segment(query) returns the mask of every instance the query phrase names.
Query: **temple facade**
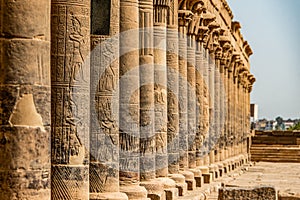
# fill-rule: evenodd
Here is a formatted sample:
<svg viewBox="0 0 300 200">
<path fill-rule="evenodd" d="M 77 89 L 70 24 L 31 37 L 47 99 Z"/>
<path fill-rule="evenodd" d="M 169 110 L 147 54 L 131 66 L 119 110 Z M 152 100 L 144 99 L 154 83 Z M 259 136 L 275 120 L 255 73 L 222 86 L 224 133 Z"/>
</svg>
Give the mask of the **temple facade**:
<svg viewBox="0 0 300 200">
<path fill-rule="evenodd" d="M 240 32 L 241 24 L 233 20 L 233 14 L 225 0 L 28 0 L 2 0 L 0 8 L 0 26 L 1 30 L 0 55 L 0 200 L 20 199 L 41 200 L 51 199 L 78 200 L 96 199 L 123 200 L 172 200 L 208 183 L 248 162 L 250 139 L 250 94 L 255 78 L 250 72 L 249 58 L 252 53 L 251 48 Z"/>
</svg>

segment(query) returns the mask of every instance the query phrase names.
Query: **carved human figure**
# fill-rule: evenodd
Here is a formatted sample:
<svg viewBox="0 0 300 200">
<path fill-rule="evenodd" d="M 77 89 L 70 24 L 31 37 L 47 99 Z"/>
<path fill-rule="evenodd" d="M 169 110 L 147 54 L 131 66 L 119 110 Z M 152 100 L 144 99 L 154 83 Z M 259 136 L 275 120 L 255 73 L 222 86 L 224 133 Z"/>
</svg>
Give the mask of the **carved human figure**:
<svg viewBox="0 0 300 200">
<path fill-rule="evenodd" d="M 102 100 L 100 103 L 99 107 L 95 108 L 98 110 L 98 117 L 101 129 L 102 129 L 107 136 L 109 136 L 113 144 L 117 144 L 117 141 L 115 141 L 115 137 L 114 137 L 118 132 L 118 128 L 116 124 L 116 122 L 113 118 L 112 114 L 111 113 L 111 102 L 109 98 L 104 99 L 106 100 L 100 99 Z"/>
<path fill-rule="evenodd" d="M 81 45 L 84 41 L 84 37 L 81 32 L 81 24 L 79 20 L 73 14 L 71 18 L 72 24 L 71 32 L 72 31 L 69 37 L 73 44 L 73 49 L 71 58 L 70 62 L 71 68 L 70 80 L 70 84 L 74 82 L 82 80 L 85 81 L 82 67 L 83 67 L 83 62 L 84 60 L 81 51 Z"/>
<path fill-rule="evenodd" d="M 106 91 L 110 92 L 114 91 L 115 85 L 114 77 L 116 76 L 114 71 L 111 65 L 108 68 L 107 66 L 106 72 L 105 70 L 104 76 L 99 82 L 100 91 Z"/>
</svg>

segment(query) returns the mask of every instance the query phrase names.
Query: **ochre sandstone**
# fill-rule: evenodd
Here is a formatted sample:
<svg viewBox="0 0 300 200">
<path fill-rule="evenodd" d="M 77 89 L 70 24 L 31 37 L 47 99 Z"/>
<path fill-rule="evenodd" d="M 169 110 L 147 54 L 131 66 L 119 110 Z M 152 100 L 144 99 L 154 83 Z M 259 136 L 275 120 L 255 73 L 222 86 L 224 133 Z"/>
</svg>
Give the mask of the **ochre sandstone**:
<svg viewBox="0 0 300 200">
<path fill-rule="evenodd" d="M 250 72 L 249 58 L 253 51 L 240 32 L 241 24 L 235 21 L 226 0 L 22 0 L 2 0 L 0 7 L 0 25 L 1 29 L 0 54 L 0 200 L 18 199 L 43 200 L 49 199 L 83 200 L 87 199 L 132 200 L 173 200 L 207 184 L 234 170 L 249 161 L 250 130 L 250 94 L 255 78 Z"/>
</svg>

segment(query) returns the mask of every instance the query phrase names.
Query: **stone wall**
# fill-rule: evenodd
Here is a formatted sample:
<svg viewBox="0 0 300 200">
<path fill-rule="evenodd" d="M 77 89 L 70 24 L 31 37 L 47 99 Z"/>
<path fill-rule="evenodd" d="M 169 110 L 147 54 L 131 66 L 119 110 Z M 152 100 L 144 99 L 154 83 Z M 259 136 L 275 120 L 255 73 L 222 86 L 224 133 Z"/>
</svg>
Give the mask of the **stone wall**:
<svg viewBox="0 0 300 200">
<path fill-rule="evenodd" d="M 255 78 L 250 72 L 249 57 L 253 51 L 240 33 L 240 23 L 232 21 L 233 15 L 225 0 L 181 0 L 177 1 L 143 0 L 49 0 L 21 1 L 3 0 L 0 7 L 1 27 L 0 53 L 1 57 L 0 91 L 0 199 L 49 199 L 51 194 L 51 199 L 170 199 L 208 183 L 248 161 L 250 129 L 250 94 Z"/>
<path fill-rule="evenodd" d="M 300 131 L 256 131 L 254 136 L 252 138 L 252 143 L 250 153 L 251 151 L 251 161 L 259 161 L 282 162 L 300 162 Z"/>
<path fill-rule="evenodd" d="M 258 186 L 260 187 L 251 188 L 231 187 L 223 187 L 219 189 L 219 193 L 218 200 L 244 200 L 248 199 L 255 200 L 278 200 L 278 193 L 274 187 L 266 186 Z"/>
</svg>

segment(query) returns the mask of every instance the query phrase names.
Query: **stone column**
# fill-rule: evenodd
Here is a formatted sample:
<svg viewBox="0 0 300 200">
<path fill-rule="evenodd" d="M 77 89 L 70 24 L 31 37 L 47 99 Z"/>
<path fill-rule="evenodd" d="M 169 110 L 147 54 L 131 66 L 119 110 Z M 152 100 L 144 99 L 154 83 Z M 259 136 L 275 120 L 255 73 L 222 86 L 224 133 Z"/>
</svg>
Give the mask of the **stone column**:
<svg viewBox="0 0 300 200">
<path fill-rule="evenodd" d="M 155 170 L 155 154 L 156 150 L 155 145 L 156 141 L 154 127 L 154 85 L 154 68 L 153 61 L 154 63 L 153 52 L 153 9 L 153 0 L 139 0 L 139 12 L 140 40 L 140 57 L 139 59 L 140 65 L 140 129 L 140 177 L 141 181 L 148 181 L 153 179 L 156 177 Z"/>
<path fill-rule="evenodd" d="M 189 15 L 191 15 L 190 11 L 183 10 L 179 10 L 179 66 L 179 87 L 178 91 L 179 95 L 179 132 L 179 165 L 180 169 L 187 169 L 188 167 L 188 128 L 187 107 L 187 52 L 187 38 L 186 31 L 188 24 L 189 19 Z"/>
<path fill-rule="evenodd" d="M 225 139 L 226 123 L 225 118 L 226 120 L 226 110 L 225 112 L 226 106 L 226 101 L 227 103 L 226 95 L 226 91 L 225 73 L 224 52 L 222 52 L 220 59 L 220 66 L 219 70 L 220 76 L 220 84 L 219 88 L 220 94 L 219 98 L 220 106 L 220 130 L 219 145 L 218 143 L 219 149 L 219 161 L 223 161 L 225 158 Z M 222 50 L 224 51 L 224 47 Z"/>
<path fill-rule="evenodd" d="M 208 88 L 209 87 L 209 83 L 208 64 L 208 60 L 209 54 L 208 49 L 205 49 L 202 42 L 203 60 L 203 66 L 200 67 L 204 69 L 201 69 L 203 76 L 203 120 L 204 126 L 203 124 L 204 130 L 204 134 L 205 134 L 203 147 L 201 151 L 202 151 L 203 161 L 203 165 L 207 165 L 209 164 L 208 149 L 209 132 L 210 124 L 210 117 L 209 108 L 210 96 Z"/>
<path fill-rule="evenodd" d="M 174 1 L 172 6 L 170 6 L 170 13 L 168 18 L 167 33 L 167 86 L 168 90 L 167 90 L 168 112 L 167 136 L 168 150 L 168 170 L 170 174 L 178 174 L 179 170 L 179 92 L 179 65 L 178 61 L 179 57 L 178 53 L 178 12 L 177 14 L 178 8 L 178 2 Z"/>
<path fill-rule="evenodd" d="M 200 170 L 196 168 L 196 150 L 199 150 L 202 145 L 202 139 L 200 133 L 200 128 L 199 124 L 200 120 L 200 112 L 201 86 L 202 84 L 200 80 L 202 78 L 199 74 L 197 69 L 201 69 L 200 68 L 201 61 L 199 59 L 201 55 L 199 55 L 200 47 L 200 39 L 198 35 L 200 31 L 200 25 L 202 17 L 203 6 L 204 4 L 203 2 L 199 2 L 190 8 L 194 13 L 192 18 L 189 23 L 188 32 L 187 58 L 188 62 L 187 67 L 188 95 L 188 141 L 189 165 L 190 171 L 194 173 L 194 178 L 196 183 L 196 187 L 201 187 L 202 183 L 202 175 Z M 195 58 L 198 57 L 198 59 Z"/>
<path fill-rule="evenodd" d="M 188 98 L 188 150 L 189 168 L 195 168 L 196 166 L 196 148 L 195 144 L 196 128 L 196 92 L 195 88 L 196 84 L 195 67 L 196 62 L 195 51 L 195 47 L 196 43 L 194 35 L 190 34 L 188 35 L 187 54 L 187 72 L 188 90 L 188 94 L 187 92 Z"/>
<path fill-rule="evenodd" d="M 217 122 L 218 116 L 215 109 L 218 107 L 216 101 L 217 103 L 217 95 L 218 95 L 217 91 L 218 87 L 215 85 L 219 85 L 215 81 L 219 82 L 218 81 L 216 75 L 218 68 L 216 71 L 216 51 L 219 45 L 218 43 L 219 33 L 219 26 L 216 22 L 215 20 L 209 24 L 209 28 L 208 41 L 206 46 L 209 51 L 209 86 L 208 88 L 210 96 L 210 122 L 209 139 L 208 143 L 209 147 L 209 154 L 210 164 L 214 163 L 215 161 L 215 154 L 216 136 L 216 132 Z"/>
<path fill-rule="evenodd" d="M 127 199 L 126 195 L 119 192 L 119 125 L 118 121 L 119 113 L 119 42 L 119 1 L 117 0 L 100 2 L 100 1 L 93 0 L 91 7 L 91 95 L 91 120 L 90 143 L 90 165 L 89 172 L 90 194 L 90 200 L 107 199 L 114 199 L 116 196 L 120 199 Z M 108 15 L 103 15 L 106 10 L 110 11 Z"/>
<path fill-rule="evenodd" d="M 243 93 L 244 87 L 243 76 L 243 72 L 240 72 L 240 77 L 241 75 L 239 86 L 239 104 L 240 102 L 239 111 L 239 128 L 238 132 L 239 136 L 238 143 L 238 154 L 242 153 L 241 152 L 241 148 L 243 139 L 244 129 L 243 124 L 244 126 L 244 97 Z"/>
<path fill-rule="evenodd" d="M 231 146 L 232 140 L 231 142 L 232 134 L 232 112 L 233 114 L 232 106 L 233 102 L 232 95 L 233 91 L 232 90 L 232 70 L 231 66 L 229 66 L 227 76 L 227 82 L 228 100 L 228 109 L 227 107 L 228 115 L 228 129 L 227 134 L 228 132 L 227 139 L 227 154 L 228 158 L 231 157 Z"/>
<path fill-rule="evenodd" d="M 224 126 L 223 143 L 223 147 L 224 151 L 223 156 L 224 154 L 223 160 L 224 160 L 228 158 L 228 144 L 229 126 L 229 114 L 228 110 L 229 106 L 229 99 L 228 82 L 228 67 L 227 65 L 223 65 L 223 74 L 224 92 L 224 100 L 222 101 L 226 101 L 224 103 Z"/>
<path fill-rule="evenodd" d="M 244 113 L 244 127 L 243 135 L 242 152 L 244 154 L 246 154 L 246 144 L 247 138 L 249 134 L 249 125 L 250 119 L 248 119 L 248 109 L 247 92 L 248 85 L 247 80 L 247 73 L 245 73 L 244 82 L 243 93 L 244 101 L 244 109 L 243 107 Z"/>
<path fill-rule="evenodd" d="M 108 35 L 93 35 L 91 38 L 91 122 L 90 145 L 90 167 L 89 171 L 90 193 L 90 199 L 113 199 L 116 195 L 121 199 L 127 199 L 126 195 L 119 193 L 119 126 L 118 122 L 119 112 L 119 95 L 118 91 L 119 65 L 118 59 L 119 49 L 119 43 L 117 38 L 112 38 Z"/>
<path fill-rule="evenodd" d="M 168 161 L 168 178 L 160 178 L 164 184 L 166 195 L 166 199 L 176 199 L 178 195 L 182 196 L 186 193 L 187 187 L 184 176 L 179 173 L 179 148 L 179 110 L 180 106 L 179 97 L 179 76 L 180 78 L 179 69 L 179 52 L 178 48 L 179 44 L 178 25 L 178 1 L 171 1 L 170 6 L 168 11 L 167 26 L 167 50 L 166 54 L 167 74 L 167 115 L 168 119 L 167 128 L 167 139 Z"/>
<path fill-rule="evenodd" d="M 51 191 L 52 199 L 89 199 L 89 153 L 90 105 L 90 68 L 88 55 L 90 51 L 90 1 L 86 0 L 77 3 L 67 2 L 63 0 L 53 0 L 51 6 L 51 87 L 52 97 L 51 104 L 52 108 L 51 112 L 52 130 L 51 136 L 52 144 L 52 149 L 51 153 L 52 161 Z"/>
<path fill-rule="evenodd" d="M 224 159 L 227 159 L 228 157 L 228 145 L 229 127 L 229 108 L 230 104 L 229 99 L 228 80 L 228 62 L 227 65 L 224 65 L 224 69 L 223 73 L 224 77 L 223 82 L 224 80 L 225 95 L 224 93 L 225 103 L 225 111 L 224 109 L 225 114 L 225 118 L 224 127 L 225 125 L 224 134 Z"/>
<path fill-rule="evenodd" d="M 236 148 L 238 137 L 237 133 L 238 125 L 238 119 L 239 121 L 238 114 L 239 114 L 238 111 L 239 104 L 238 99 L 238 83 L 237 76 L 235 73 L 233 76 L 233 109 L 233 136 L 234 140 L 233 145 L 233 156 L 236 156 Z"/>
<path fill-rule="evenodd" d="M 232 51 L 229 38 L 228 37 L 224 35 L 220 37 L 220 43 L 222 47 L 222 56 L 220 61 L 221 67 L 220 66 L 221 79 L 221 83 L 220 87 L 221 93 L 222 93 L 220 97 L 221 105 L 221 115 L 222 133 L 220 138 L 221 140 L 220 144 L 220 148 L 222 151 L 220 160 L 224 160 L 228 158 L 228 147 L 229 125 L 229 111 L 230 113 L 229 106 L 229 91 L 230 93 L 228 86 L 228 73 L 229 66 L 231 59 L 231 55 Z"/>
<path fill-rule="evenodd" d="M 0 200 L 20 199 L 43 200 L 50 199 L 50 171 L 51 167 L 50 162 L 50 113 L 51 109 L 50 104 L 50 1 L 46 0 L 36 1 L 18 1 L 2 0 L 0 6 L 0 24 L 1 30 L 0 53 L 0 109 L 1 113 L 0 122 Z"/>
<path fill-rule="evenodd" d="M 239 153 L 239 147 L 241 139 L 242 129 L 241 131 L 242 125 L 242 97 L 241 92 L 242 86 L 240 82 L 239 77 L 237 79 L 237 109 L 236 113 L 237 121 L 236 138 L 237 138 L 236 145 L 236 155 L 240 154 Z"/>
<path fill-rule="evenodd" d="M 119 92 L 119 106 L 120 114 L 119 112 L 120 134 L 120 159 L 119 163 L 120 167 L 120 191 L 126 193 L 129 199 L 147 199 L 147 192 L 145 188 L 139 186 L 140 180 L 140 94 L 139 63 L 139 13 L 138 0 L 120 0 L 120 71 L 119 78 L 120 82 L 119 87 L 120 91 Z"/>
<path fill-rule="evenodd" d="M 215 107 L 214 103 L 215 101 L 215 88 L 214 83 L 215 85 L 215 61 L 214 54 L 210 53 L 209 60 L 209 67 L 208 71 L 209 75 L 209 83 L 208 87 L 210 98 L 210 120 L 209 139 L 209 156 L 210 164 L 214 163 L 214 144 L 215 128 L 216 124 L 215 119 L 215 113 L 214 111 Z"/>
<path fill-rule="evenodd" d="M 168 119 L 167 112 L 167 83 L 166 52 L 166 42 L 167 34 L 166 30 L 167 20 L 168 2 L 164 2 L 156 0 L 154 2 L 154 88 L 155 98 L 154 102 L 155 108 L 155 124 L 156 146 L 156 177 L 166 177 L 168 174 L 168 165 L 167 142 L 167 123 Z"/>
<path fill-rule="evenodd" d="M 233 125 L 233 61 L 231 61 L 228 68 L 227 80 L 228 100 L 228 121 L 228 133 L 227 140 L 228 138 L 227 147 L 228 151 L 227 149 L 228 158 L 232 157 L 231 156 L 232 137 Z M 232 58 L 233 60 L 233 57 Z"/>
<path fill-rule="evenodd" d="M 197 39 L 196 58 L 196 102 L 197 104 L 196 109 L 197 107 L 196 114 L 196 123 L 197 127 L 196 138 L 196 165 L 199 166 L 203 165 L 203 153 L 202 155 L 204 137 L 205 135 L 204 124 L 205 120 L 204 111 L 204 101 L 203 86 L 205 83 L 203 79 L 203 67 L 204 63 L 203 48 L 201 41 L 200 43 L 200 38 Z"/>
<path fill-rule="evenodd" d="M 215 107 L 214 111 L 215 117 L 215 134 L 214 138 L 215 148 L 215 160 L 213 161 L 218 162 L 219 160 L 219 152 L 220 154 L 219 144 L 221 136 L 221 130 L 220 125 L 221 127 L 220 119 L 221 121 L 220 100 L 220 79 L 221 81 L 220 72 L 220 57 L 218 51 L 221 51 L 219 48 L 217 52 L 216 50 L 215 56 L 216 60 L 215 61 Z"/>
<path fill-rule="evenodd" d="M 245 104 L 244 99 L 245 101 L 244 94 L 244 82 L 242 79 L 241 92 L 241 112 L 242 116 L 241 119 L 242 117 L 241 126 L 241 139 L 240 144 L 241 148 L 240 149 L 240 153 L 242 153 L 242 148 L 244 133 L 245 133 L 244 130 L 245 132 L 244 126 L 245 122 L 245 118 L 244 113 L 245 115 L 244 107 L 245 109 Z"/>
</svg>

